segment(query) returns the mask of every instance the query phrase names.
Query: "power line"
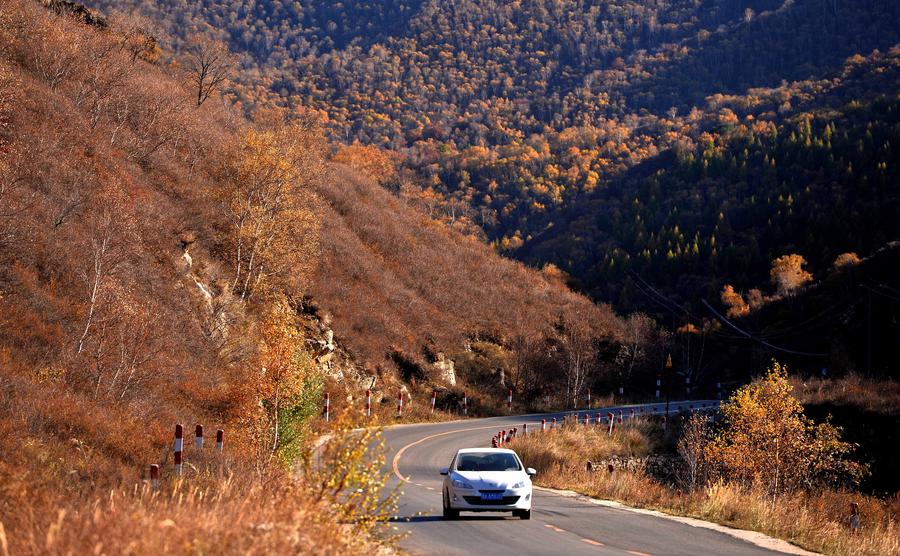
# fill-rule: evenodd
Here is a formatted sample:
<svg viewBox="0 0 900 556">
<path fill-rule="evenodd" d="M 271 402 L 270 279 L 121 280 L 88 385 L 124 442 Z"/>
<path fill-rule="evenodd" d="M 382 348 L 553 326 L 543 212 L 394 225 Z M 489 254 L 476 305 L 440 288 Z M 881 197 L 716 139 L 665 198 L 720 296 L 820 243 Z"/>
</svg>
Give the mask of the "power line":
<svg viewBox="0 0 900 556">
<path fill-rule="evenodd" d="M 757 342 L 771 349 L 778 351 L 795 355 L 814 357 L 824 357 L 828 354 L 822 353 L 802 352 L 776 346 L 762 339 L 758 338 L 747 332 L 739 328 L 713 308 L 706 300 L 701 300 L 704 305 L 719 319 L 744 337 Z"/>
</svg>

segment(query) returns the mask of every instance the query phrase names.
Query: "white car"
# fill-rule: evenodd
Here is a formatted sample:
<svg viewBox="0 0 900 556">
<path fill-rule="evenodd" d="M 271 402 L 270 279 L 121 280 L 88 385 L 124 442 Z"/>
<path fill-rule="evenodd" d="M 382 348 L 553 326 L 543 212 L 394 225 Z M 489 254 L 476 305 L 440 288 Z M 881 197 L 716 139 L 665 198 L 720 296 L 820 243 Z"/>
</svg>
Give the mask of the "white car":
<svg viewBox="0 0 900 556">
<path fill-rule="evenodd" d="M 531 477 L 537 473 L 533 468 L 525 468 L 516 453 L 510 449 L 490 448 L 460 449 L 453 458 L 449 467 L 441 470 L 441 475 L 445 476 L 442 489 L 444 518 L 456 519 L 461 511 L 511 511 L 513 515 L 525 519 L 530 519 L 532 504 L 532 486 Z"/>
</svg>

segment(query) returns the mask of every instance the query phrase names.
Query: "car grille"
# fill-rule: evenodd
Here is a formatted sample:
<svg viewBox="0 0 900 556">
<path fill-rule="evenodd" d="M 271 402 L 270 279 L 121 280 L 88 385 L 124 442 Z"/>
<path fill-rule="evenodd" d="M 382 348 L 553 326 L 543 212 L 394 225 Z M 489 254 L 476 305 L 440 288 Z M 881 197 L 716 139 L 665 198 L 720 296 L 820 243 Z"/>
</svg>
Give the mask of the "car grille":
<svg viewBox="0 0 900 556">
<path fill-rule="evenodd" d="M 464 500 L 471 505 L 483 505 L 487 506 L 502 505 L 513 505 L 519 500 L 520 496 L 504 496 L 499 500 L 483 500 L 478 496 L 463 496 Z M 502 491 L 480 491 L 485 493 L 492 492 L 504 492 Z"/>
</svg>

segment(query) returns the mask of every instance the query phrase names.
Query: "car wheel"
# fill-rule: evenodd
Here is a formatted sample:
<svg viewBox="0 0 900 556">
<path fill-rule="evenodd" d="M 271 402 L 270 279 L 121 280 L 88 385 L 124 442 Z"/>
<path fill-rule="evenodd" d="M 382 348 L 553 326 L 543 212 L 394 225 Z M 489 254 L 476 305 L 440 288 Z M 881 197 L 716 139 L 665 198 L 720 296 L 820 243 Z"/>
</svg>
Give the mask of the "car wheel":
<svg viewBox="0 0 900 556">
<path fill-rule="evenodd" d="M 443 517 L 446 519 L 457 519 L 459 516 L 459 510 L 452 509 L 449 503 L 449 499 L 445 490 L 442 497 L 443 501 Z"/>
<path fill-rule="evenodd" d="M 528 510 L 516 510 L 513 514 L 523 520 L 530 520 L 531 518 L 531 511 L 530 509 Z"/>
</svg>

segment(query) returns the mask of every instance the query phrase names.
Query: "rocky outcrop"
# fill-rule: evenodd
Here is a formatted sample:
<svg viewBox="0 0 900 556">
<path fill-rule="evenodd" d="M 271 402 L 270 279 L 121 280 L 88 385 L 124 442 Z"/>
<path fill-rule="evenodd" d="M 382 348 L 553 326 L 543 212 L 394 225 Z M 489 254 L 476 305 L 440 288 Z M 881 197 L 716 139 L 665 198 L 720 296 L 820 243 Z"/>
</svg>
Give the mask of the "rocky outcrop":
<svg viewBox="0 0 900 556">
<path fill-rule="evenodd" d="M 51 10 L 60 15 L 67 14 L 84 23 L 102 29 L 108 28 L 108 22 L 106 18 L 99 13 L 94 11 L 79 3 L 68 0 L 41 0 L 41 4 L 46 8 Z"/>
<path fill-rule="evenodd" d="M 451 386 L 455 386 L 457 381 L 454 361 L 446 358 L 443 352 L 438 352 L 436 358 L 437 360 L 432 364 L 438 372 L 438 376 L 440 380 Z"/>
</svg>

